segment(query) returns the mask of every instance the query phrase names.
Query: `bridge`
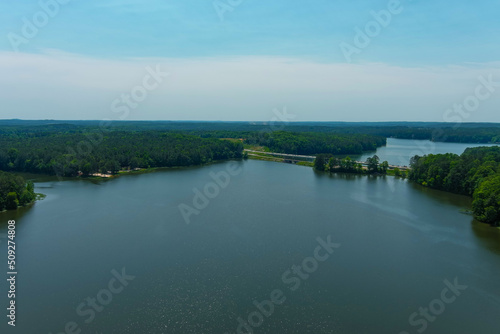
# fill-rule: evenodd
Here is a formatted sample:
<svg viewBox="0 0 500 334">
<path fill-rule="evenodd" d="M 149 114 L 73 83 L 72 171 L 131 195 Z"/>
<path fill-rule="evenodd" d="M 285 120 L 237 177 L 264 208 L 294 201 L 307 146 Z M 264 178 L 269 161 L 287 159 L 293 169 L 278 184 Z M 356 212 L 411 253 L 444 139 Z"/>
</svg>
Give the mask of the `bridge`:
<svg viewBox="0 0 500 334">
<path fill-rule="evenodd" d="M 266 152 L 246 149 L 243 151 L 250 153 L 250 155 L 256 155 L 255 153 L 263 154 L 280 157 L 284 158 L 285 161 L 291 163 L 296 163 L 301 160 L 295 160 L 297 159 L 301 159 L 307 161 L 314 161 L 316 158 L 316 156 L 304 155 L 287 154 L 283 153 L 270 152 Z M 398 168 L 401 170 L 407 170 L 411 169 L 408 166 L 392 165 L 389 164 L 388 167 L 390 169 Z M 364 166 L 368 166 L 367 162 L 357 161 L 353 160 L 354 163 L 363 165 Z"/>
</svg>

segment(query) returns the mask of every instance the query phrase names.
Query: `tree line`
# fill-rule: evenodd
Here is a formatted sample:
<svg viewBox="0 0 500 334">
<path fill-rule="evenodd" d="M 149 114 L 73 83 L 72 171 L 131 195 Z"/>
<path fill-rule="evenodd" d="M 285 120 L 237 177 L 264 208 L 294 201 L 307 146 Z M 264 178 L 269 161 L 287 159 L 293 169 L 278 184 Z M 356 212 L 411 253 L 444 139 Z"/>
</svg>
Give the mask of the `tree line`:
<svg viewBox="0 0 500 334">
<path fill-rule="evenodd" d="M 106 173 L 117 173 L 120 169 L 133 168 L 167 167 L 199 165 L 218 160 L 242 158 L 243 145 L 241 142 L 227 141 L 214 138 L 204 138 L 180 133 L 159 131 L 111 131 L 103 132 L 100 128 L 80 129 L 66 129 L 47 129 L 40 131 L 36 129 L 29 129 L 23 132 L 0 132 L 0 170 L 9 171 L 39 173 L 64 176 L 87 175 L 99 172 Z"/>
<path fill-rule="evenodd" d="M 23 206 L 33 202 L 35 198 L 34 186 L 32 182 L 26 182 L 24 178 L 18 175 L 1 171 L 0 172 L 0 211 L 6 210 L 11 210 L 15 209 L 19 206 Z"/>
<path fill-rule="evenodd" d="M 372 151 L 386 144 L 386 137 L 361 134 L 339 134 L 311 132 L 299 132 L 277 131 L 270 133 L 250 133 L 245 139 L 245 143 L 268 147 L 271 151 L 281 153 L 305 155 L 324 153 L 335 154 L 360 154 L 366 151 Z"/>
<path fill-rule="evenodd" d="M 327 154 L 318 154 L 314 162 L 314 168 L 319 171 L 326 171 L 332 173 L 341 172 L 345 173 L 368 174 L 387 174 L 389 167 L 389 163 L 386 161 L 380 162 L 380 158 L 376 155 L 372 157 L 367 158 L 366 162 L 366 168 L 364 168 L 362 164 L 353 160 L 348 156 L 344 158 L 340 158 Z M 400 171 L 399 168 L 394 168 L 394 176 L 399 176 L 406 177 L 406 173 L 404 171 Z"/>
<path fill-rule="evenodd" d="M 307 132 L 303 133 L 280 131 L 255 131 L 245 132 L 216 130 L 216 131 L 185 132 L 153 130 L 134 130 L 124 127 L 109 128 L 105 130 L 85 123 L 84 127 L 71 124 L 52 124 L 37 126 L 8 126 L 0 127 L 0 170 L 9 171 L 39 173 L 64 176 L 87 175 L 95 173 L 116 173 L 121 169 L 201 165 L 212 161 L 239 158 L 243 157 L 243 144 L 265 146 L 274 151 L 283 153 L 302 154 L 330 153 L 335 154 L 358 154 L 385 145 L 386 141 L 383 137 L 359 134 L 338 134 Z M 240 138 L 241 141 L 221 140 L 222 138 Z"/>
<path fill-rule="evenodd" d="M 500 143 L 500 125 L 495 123 L 462 123 L 458 124 L 430 122 L 278 122 L 190 122 L 156 121 L 109 121 L 109 128 L 115 131 L 177 131 L 203 137 L 236 138 L 244 138 L 251 133 L 261 133 L 279 129 L 291 132 L 314 132 L 336 134 L 359 134 L 406 139 L 420 139 L 444 142 L 483 143 Z M 69 131 L 78 131 L 82 129 L 90 130 L 99 127 L 101 121 L 52 121 L 0 120 L 0 132 L 7 131 L 13 133 L 26 130 L 44 132 L 49 127 L 60 130 Z"/>
<path fill-rule="evenodd" d="M 475 217 L 480 221 L 497 226 L 500 224 L 500 146 L 487 147 L 469 148 L 461 155 L 451 154 L 432 154 L 421 157 L 417 155 L 410 160 L 411 170 L 409 174 L 410 179 L 424 186 L 470 196 L 473 198 L 472 208 Z"/>
</svg>

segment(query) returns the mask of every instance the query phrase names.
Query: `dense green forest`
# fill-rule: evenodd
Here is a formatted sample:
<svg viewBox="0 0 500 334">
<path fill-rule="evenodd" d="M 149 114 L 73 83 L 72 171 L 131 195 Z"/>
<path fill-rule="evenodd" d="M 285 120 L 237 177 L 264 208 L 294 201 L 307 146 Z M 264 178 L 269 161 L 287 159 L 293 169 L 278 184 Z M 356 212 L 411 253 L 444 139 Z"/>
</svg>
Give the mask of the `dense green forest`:
<svg viewBox="0 0 500 334">
<path fill-rule="evenodd" d="M 22 206 L 30 203 L 35 200 L 34 186 L 32 182 L 26 182 L 24 178 L 18 175 L 13 174 L 0 171 L 0 211 L 7 209 L 8 210 L 16 209 L 20 205 Z"/>
<path fill-rule="evenodd" d="M 445 124 L 441 127 L 426 125 L 427 126 L 386 125 L 341 125 L 330 126 L 328 123 L 300 124 L 291 123 L 286 125 L 281 125 L 282 131 L 297 133 L 324 133 L 342 135 L 346 136 L 351 135 L 360 135 L 375 136 L 389 138 L 424 140 L 428 140 L 439 142 L 480 143 L 496 143 L 500 142 L 500 127 L 491 125 L 480 127 L 455 127 Z M 169 128 L 185 128 L 184 131 L 201 136 L 217 136 L 222 138 L 227 137 L 233 138 L 243 133 L 245 137 L 249 134 L 258 132 L 260 135 L 271 132 L 269 124 L 232 124 L 220 123 L 208 124 L 201 129 L 195 123 L 190 126 L 170 125 Z"/>
<path fill-rule="evenodd" d="M 386 138 L 384 137 L 359 134 L 353 134 L 349 135 L 343 134 L 319 133 L 309 132 L 301 133 L 281 131 L 270 133 L 251 133 L 245 140 L 246 143 L 268 147 L 271 151 L 275 152 L 293 154 L 305 155 L 322 153 L 339 154 L 360 154 L 366 151 L 376 150 L 377 148 L 386 144 Z"/>
<path fill-rule="evenodd" d="M 279 130 L 293 132 L 311 132 L 345 134 L 359 134 L 406 139 L 422 139 L 445 142 L 456 142 L 479 143 L 500 142 L 500 123 L 466 123 L 408 122 L 282 122 L 278 120 L 274 122 L 206 122 L 154 121 L 111 121 L 107 122 L 95 121 L 65 121 L 43 120 L 32 121 L 18 120 L 0 120 L 0 132 L 6 132 L 15 133 L 29 131 L 45 132 L 48 128 L 58 129 L 62 131 L 79 131 L 84 128 L 90 130 L 102 127 L 118 131 L 180 131 L 202 137 L 235 138 L 239 135 L 246 138 L 249 133 L 268 133 L 274 130 Z"/>
<path fill-rule="evenodd" d="M 0 127 L 0 170 L 10 171 L 40 173 L 63 176 L 88 175 L 99 172 L 104 173 L 115 173 L 122 169 L 199 165 L 218 160 L 241 158 L 243 154 L 243 144 L 266 146 L 270 149 L 279 152 L 301 154 L 332 153 L 339 154 L 358 154 L 368 150 L 374 150 L 387 142 L 384 137 L 360 134 L 305 133 L 253 131 L 191 131 L 133 130 L 120 127 L 108 128 L 67 124 L 51 124 L 40 126 L 8 126 Z M 242 140 L 221 140 L 228 137 L 237 138 Z"/>
<path fill-rule="evenodd" d="M 186 131 L 192 134 L 203 136 L 213 136 L 234 138 L 242 133 L 245 137 L 250 133 L 270 133 L 273 128 L 289 132 L 302 133 L 306 132 L 327 133 L 350 135 L 356 134 L 406 139 L 430 140 L 438 142 L 483 143 L 500 143 L 500 125 L 487 123 L 463 123 L 459 124 L 447 123 L 408 123 L 404 122 L 358 123 L 326 122 L 311 122 L 269 123 L 257 122 L 253 123 L 237 122 L 211 122 L 207 123 L 191 122 L 155 122 L 146 122 L 138 125 L 138 128 L 144 128 L 162 130 L 170 130 Z M 137 125 L 127 124 L 115 124 L 116 127 L 134 127 Z"/>
<path fill-rule="evenodd" d="M 239 143 L 211 138 L 204 138 L 178 133 L 168 133 L 160 131 L 144 131 L 140 132 L 124 131 L 111 131 L 103 132 L 96 128 L 83 131 L 77 129 L 60 131 L 52 129 L 46 129 L 41 132 L 37 129 L 14 133 L 4 132 L 0 133 L 0 170 L 9 171 L 27 172 L 66 176 L 76 176 L 80 170 L 84 175 L 100 172 L 108 172 L 115 173 L 123 168 L 142 168 L 198 165 L 217 160 L 229 159 L 242 157 L 243 144 Z"/>
<path fill-rule="evenodd" d="M 461 155 L 449 154 L 426 155 L 422 157 L 416 156 L 411 159 L 411 170 L 409 174 L 410 179 L 423 185 L 429 187 L 466 195 L 473 197 L 473 211 L 476 218 L 481 221 L 498 226 L 500 223 L 500 146 L 489 147 L 469 148 Z"/>
</svg>

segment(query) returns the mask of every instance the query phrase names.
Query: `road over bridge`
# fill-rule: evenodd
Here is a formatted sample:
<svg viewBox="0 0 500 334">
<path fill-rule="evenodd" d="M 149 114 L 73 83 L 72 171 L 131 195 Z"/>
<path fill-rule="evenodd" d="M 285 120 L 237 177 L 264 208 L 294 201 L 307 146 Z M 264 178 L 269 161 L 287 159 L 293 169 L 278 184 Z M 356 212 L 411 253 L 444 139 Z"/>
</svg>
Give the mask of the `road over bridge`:
<svg viewBox="0 0 500 334">
<path fill-rule="evenodd" d="M 243 151 L 250 153 L 252 153 L 257 154 L 255 153 L 263 154 L 280 157 L 292 159 L 300 159 L 308 161 L 314 161 L 316 158 L 316 156 L 306 155 L 300 155 L 290 154 L 271 152 L 267 152 L 252 150 L 246 149 Z M 407 166 L 393 165 L 388 165 L 389 169 L 399 168 L 401 170 L 408 170 L 411 169 Z M 353 161 L 358 164 L 362 164 L 364 166 L 368 166 L 367 162 L 357 161 Z"/>
</svg>

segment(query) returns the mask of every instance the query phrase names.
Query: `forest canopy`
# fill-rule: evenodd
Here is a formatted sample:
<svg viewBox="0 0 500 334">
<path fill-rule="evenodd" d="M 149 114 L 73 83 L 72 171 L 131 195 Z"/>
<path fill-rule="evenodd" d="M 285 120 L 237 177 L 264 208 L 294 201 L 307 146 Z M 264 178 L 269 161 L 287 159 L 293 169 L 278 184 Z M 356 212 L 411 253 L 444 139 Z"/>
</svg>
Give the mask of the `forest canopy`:
<svg viewBox="0 0 500 334">
<path fill-rule="evenodd" d="M 268 147 L 273 152 L 304 155 L 309 155 L 322 153 L 337 154 L 360 154 L 366 151 L 376 150 L 377 148 L 386 144 L 386 138 L 378 136 L 359 134 L 337 134 L 327 133 L 305 132 L 303 133 L 280 131 L 269 133 L 252 133 L 246 138 L 246 142 L 250 144 L 254 144 Z"/>
<path fill-rule="evenodd" d="M 0 134 L 0 170 L 49 174 L 50 175 L 75 176 L 80 172 L 86 175 L 99 172 L 108 172 L 115 173 L 123 168 L 139 168 L 185 166 L 202 164 L 217 160 L 229 159 L 242 157 L 243 145 L 239 143 L 212 138 L 204 138 L 178 133 L 170 133 L 159 131 L 144 131 L 140 132 L 126 131 L 103 131 L 97 127 L 92 129 L 59 131 L 55 130 L 35 132 L 5 133 Z"/>
<path fill-rule="evenodd" d="M 476 218 L 481 221 L 497 226 L 500 224 L 500 146 L 487 147 L 469 148 L 460 156 L 454 154 L 439 154 L 435 155 L 431 154 L 423 157 L 416 156 L 411 159 L 411 170 L 409 174 L 410 179 L 422 185 L 455 193 L 467 195 L 473 197 L 473 211 Z"/>
<path fill-rule="evenodd" d="M 276 152 L 299 154 L 329 153 L 334 154 L 359 154 L 365 151 L 374 150 L 386 143 L 386 138 L 379 136 L 360 134 L 343 134 L 312 132 L 260 131 L 228 131 L 222 130 L 186 131 L 182 132 L 174 131 L 152 130 L 141 128 L 134 130 L 127 127 L 119 127 L 105 128 L 87 125 L 83 126 L 68 124 L 49 124 L 41 126 L 8 126 L 0 127 L 0 170 L 39 173 L 64 176 L 89 175 L 96 173 L 115 173 L 122 169 L 200 165 L 219 160 L 243 158 L 243 144 L 265 146 Z M 224 138 L 235 138 L 239 140 L 221 140 Z"/>
</svg>

